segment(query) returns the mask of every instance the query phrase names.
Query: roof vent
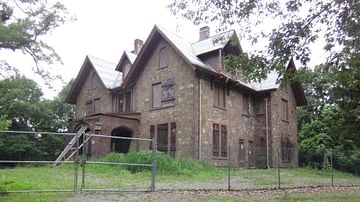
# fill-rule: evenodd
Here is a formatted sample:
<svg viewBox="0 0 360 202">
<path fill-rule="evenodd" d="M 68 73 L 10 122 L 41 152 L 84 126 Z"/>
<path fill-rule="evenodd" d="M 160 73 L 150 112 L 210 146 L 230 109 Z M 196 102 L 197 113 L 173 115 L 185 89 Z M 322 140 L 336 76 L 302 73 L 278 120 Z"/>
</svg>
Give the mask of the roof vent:
<svg viewBox="0 0 360 202">
<path fill-rule="evenodd" d="M 206 39 L 210 37 L 210 30 L 209 26 L 203 26 L 205 27 L 201 27 L 199 31 L 199 41 Z"/>
</svg>

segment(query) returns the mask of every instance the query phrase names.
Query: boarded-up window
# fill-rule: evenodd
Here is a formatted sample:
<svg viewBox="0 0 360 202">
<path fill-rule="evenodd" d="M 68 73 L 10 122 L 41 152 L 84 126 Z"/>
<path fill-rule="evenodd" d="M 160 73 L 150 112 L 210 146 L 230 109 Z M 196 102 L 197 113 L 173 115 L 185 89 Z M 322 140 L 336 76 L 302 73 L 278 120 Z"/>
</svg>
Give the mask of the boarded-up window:
<svg viewBox="0 0 360 202">
<path fill-rule="evenodd" d="M 168 52 L 166 47 L 164 47 L 160 49 L 159 56 L 159 68 L 164 68 L 168 66 Z"/>
<path fill-rule="evenodd" d="M 125 110 L 123 111 L 127 112 L 130 112 L 131 110 L 131 92 L 129 92 L 125 94 Z"/>
<path fill-rule="evenodd" d="M 283 99 L 281 100 L 282 102 L 282 120 L 288 121 L 288 104 L 287 100 Z"/>
<path fill-rule="evenodd" d="M 162 98 L 161 103 L 162 101 L 162 106 L 170 106 L 174 105 L 174 99 L 175 101 L 174 92 L 174 80 L 172 79 L 168 79 L 162 83 Z"/>
<path fill-rule="evenodd" d="M 239 148 L 238 159 L 240 162 L 244 162 L 245 160 L 245 148 L 244 141 L 243 139 L 239 139 Z"/>
<path fill-rule="evenodd" d="M 249 114 L 250 112 L 250 96 L 248 95 L 243 95 L 243 114 Z"/>
<path fill-rule="evenodd" d="M 227 128 L 225 125 L 221 125 L 214 123 L 213 126 L 213 156 L 216 157 L 227 157 Z"/>
<path fill-rule="evenodd" d="M 157 83 L 159 84 L 153 84 L 152 89 L 152 107 L 154 108 L 161 107 L 161 83 Z"/>
<path fill-rule="evenodd" d="M 98 113 L 101 112 L 101 105 L 100 98 L 96 98 L 95 100 L 94 98 L 94 113 Z"/>
<path fill-rule="evenodd" d="M 161 83 L 153 84 L 152 99 L 153 99 L 152 106 L 154 108 L 162 107 L 173 106 L 175 101 L 175 91 L 174 86 L 175 88 L 175 83 L 173 78 L 169 79 L 168 79 Z"/>
<path fill-rule="evenodd" d="M 87 115 L 91 114 L 93 110 L 92 109 L 92 100 L 87 100 L 89 101 L 86 101 L 85 107 L 85 111 L 86 115 Z"/>
<path fill-rule="evenodd" d="M 215 83 L 214 86 L 214 106 L 225 108 L 225 86 L 221 84 L 217 83 Z"/>
</svg>

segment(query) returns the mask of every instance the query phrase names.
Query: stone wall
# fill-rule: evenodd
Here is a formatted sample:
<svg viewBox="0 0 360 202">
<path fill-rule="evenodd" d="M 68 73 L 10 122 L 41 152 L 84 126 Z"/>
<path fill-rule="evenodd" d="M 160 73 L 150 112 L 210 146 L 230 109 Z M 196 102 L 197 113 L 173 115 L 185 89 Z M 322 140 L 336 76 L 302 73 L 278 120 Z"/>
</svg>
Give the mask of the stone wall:
<svg viewBox="0 0 360 202">
<path fill-rule="evenodd" d="M 99 98 L 100 98 L 100 108 L 99 112 L 105 113 L 113 111 L 112 110 L 112 96 L 109 90 L 106 89 L 102 83 L 100 79 L 96 73 L 93 68 L 92 68 L 85 81 L 78 96 L 77 97 L 76 103 L 77 107 L 76 108 L 76 112 L 75 116 L 80 117 L 84 116 L 86 111 L 85 108 L 86 102 L 91 99 L 94 103 L 94 99 Z M 92 76 L 93 78 L 93 85 L 91 85 L 91 84 Z M 93 76 L 95 73 L 94 78 Z"/>
<path fill-rule="evenodd" d="M 249 146 L 249 141 L 254 141 L 255 128 L 254 121 L 254 109 L 253 105 L 254 99 L 250 94 L 250 113 L 248 114 L 243 112 L 243 96 L 249 93 L 239 89 L 231 88 L 225 96 L 226 103 L 224 108 L 214 107 L 214 92 L 212 88 L 212 84 L 211 78 L 205 77 L 201 81 L 201 109 L 202 113 L 201 128 L 201 159 L 211 161 L 216 165 L 222 166 L 227 165 L 227 158 L 213 157 L 213 125 L 214 123 L 228 126 L 227 127 L 227 139 L 231 152 L 230 156 L 232 166 L 249 166 L 253 165 L 253 158 L 249 157 L 247 149 Z M 245 146 L 245 162 L 239 162 L 239 139 L 243 139 Z"/>
<path fill-rule="evenodd" d="M 272 161 L 275 163 L 274 166 L 277 165 L 277 161 L 276 157 L 279 150 L 281 151 L 281 134 L 286 135 L 285 134 L 289 135 L 289 138 L 295 149 L 292 150 L 291 157 L 291 162 L 281 162 L 281 166 L 298 166 L 298 155 L 297 146 L 298 148 L 297 141 L 298 137 L 297 130 L 297 123 L 296 104 L 294 95 L 290 84 L 286 84 L 288 85 L 283 85 L 271 94 L 271 104 L 270 108 L 271 118 L 271 133 L 273 138 L 272 144 L 272 148 L 275 155 L 272 155 Z M 282 99 L 285 99 L 288 103 L 288 121 L 282 120 Z M 281 157 L 281 152 L 280 153 L 280 159 Z"/>
<path fill-rule="evenodd" d="M 165 40 L 160 40 L 146 64 L 143 68 L 144 69 L 138 79 L 136 85 L 133 90 L 133 96 L 135 105 L 134 110 L 141 113 L 140 137 L 150 138 L 150 126 L 153 125 L 175 122 L 176 124 L 176 155 L 187 158 L 197 158 L 197 144 L 198 106 L 198 82 L 195 75 L 195 72 Z M 175 83 L 174 87 L 175 93 L 175 102 L 174 106 L 156 109 L 152 109 L 152 84 L 164 81 L 173 77 Z M 162 47 L 167 47 L 168 55 L 168 67 L 159 69 L 159 52 Z"/>
</svg>

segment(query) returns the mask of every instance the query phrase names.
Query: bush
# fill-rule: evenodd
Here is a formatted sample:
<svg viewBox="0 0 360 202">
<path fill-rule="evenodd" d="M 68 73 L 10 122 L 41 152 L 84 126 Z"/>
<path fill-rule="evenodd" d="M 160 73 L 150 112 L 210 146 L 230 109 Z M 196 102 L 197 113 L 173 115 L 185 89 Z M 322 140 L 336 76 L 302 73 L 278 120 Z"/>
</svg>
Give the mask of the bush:
<svg viewBox="0 0 360 202">
<path fill-rule="evenodd" d="M 333 164 L 333 168 L 342 171 L 349 172 L 355 175 L 360 176 L 360 150 L 342 150 L 337 149 L 332 151 Z M 330 167 L 330 157 L 329 150 L 320 151 L 308 150 L 303 150 L 299 149 L 299 165 L 303 167 L 310 166 L 310 167 L 324 170 L 328 171 Z"/>
<path fill-rule="evenodd" d="M 215 170 L 215 168 L 208 163 L 204 161 L 173 158 L 166 154 L 162 152 L 157 152 L 157 171 L 159 174 L 178 175 L 185 175 L 190 176 L 194 173 L 202 171 L 206 171 Z M 126 163 L 143 164 L 152 164 L 152 151 L 142 151 L 136 152 L 131 150 L 128 154 L 118 153 L 110 153 L 99 160 L 109 162 Z M 138 166 L 121 166 L 132 172 L 141 172 L 146 170 L 150 171 L 152 167 Z"/>
</svg>

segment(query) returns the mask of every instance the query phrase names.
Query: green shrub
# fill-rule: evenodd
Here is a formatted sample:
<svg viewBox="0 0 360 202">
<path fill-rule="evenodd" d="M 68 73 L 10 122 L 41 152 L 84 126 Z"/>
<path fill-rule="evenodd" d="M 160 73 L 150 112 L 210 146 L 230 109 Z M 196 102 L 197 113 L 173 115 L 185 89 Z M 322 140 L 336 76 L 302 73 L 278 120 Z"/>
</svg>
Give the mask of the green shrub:
<svg viewBox="0 0 360 202">
<path fill-rule="evenodd" d="M 202 171 L 211 171 L 216 169 L 208 163 L 204 161 L 173 158 L 166 154 L 162 152 L 157 152 L 157 171 L 159 174 L 172 175 L 183 175 L 190 176 L 195 173 Z M 136 152 L 131 150 L 128 154 L 118 153 L 110 153 L 103 157 L 98 160 L 105 162 L 129 163 L 138 164 L 152 164 L 152 151 L 142 151 Z M 150 171 L 152 167 L 140 166 L 120 166 L 132 172 L 141 172 L 146 170 Z"/>
</svg>

